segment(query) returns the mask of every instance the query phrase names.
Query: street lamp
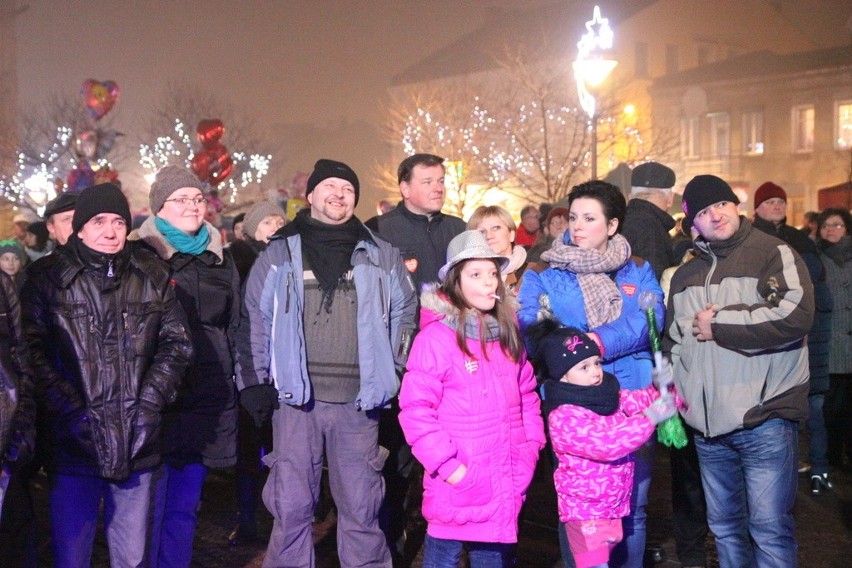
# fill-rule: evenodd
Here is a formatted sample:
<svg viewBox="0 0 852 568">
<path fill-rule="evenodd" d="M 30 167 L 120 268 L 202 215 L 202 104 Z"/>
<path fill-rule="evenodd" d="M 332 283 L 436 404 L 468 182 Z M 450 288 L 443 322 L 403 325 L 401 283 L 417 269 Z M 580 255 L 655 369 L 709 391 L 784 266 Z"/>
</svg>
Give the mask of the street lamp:
<svg viewBox="0 0 852 568">
<path fill-rule="evenodd" d="M 612 47 L 614 34 L 608 23 L 608 19 L 601 17 L 599 6 L 595 6 L 593 14 L 593 20 L 586 22 L 586 32 L 578 43 L 578 53 L 577 58 L 572 65 L 581 106 L 586 112 L 590 118 L 592 143 L 591 150 L 591 179 L 597 179 L 597 123 L 598 119 L 595 95 L 599 93 L 599 88 L 617 65 L 617 61 L 607 57 L 607 53 Z"/>
</svg>

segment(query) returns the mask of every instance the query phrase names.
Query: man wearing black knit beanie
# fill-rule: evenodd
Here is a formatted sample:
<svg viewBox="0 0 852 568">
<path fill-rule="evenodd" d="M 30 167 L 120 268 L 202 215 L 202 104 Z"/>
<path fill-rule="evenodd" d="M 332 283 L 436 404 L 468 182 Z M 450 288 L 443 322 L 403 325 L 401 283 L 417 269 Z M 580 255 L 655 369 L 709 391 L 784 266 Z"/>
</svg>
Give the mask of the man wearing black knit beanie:
<svg viewBox="0 0 852 568">
<path fill-rule="evenodd" d="M 238 377 L 241 403 L 260 425 L 271 417 L 273 425 L 273 451 L 263 460 L 274 469 L 263 492 L 276 520 L 269 542 L 265 563 L 272 566 L 307 566 L 312 558 L 311 525 L 324 454 L 328 457 L 330 483 L 341 530 L 337 539 L 341 566 L 367 566 L 391 568 L 391 557 L 378 521 L 378 511 L 384 497 L 381 469 L 388 452 L 378 445 L 378 411 L 396 396 L 415 324 L 416 293 L 397 249 L 371 232 L 353 215 L 360 191 L 358 176 L 345 163 L 323 159 L 317 161 L 308 182 L 306 197 L 310 205 L 272 236 L 266 249 L 258 256 L 245 284 L 245 313 L 238 343 L 242 372 Z"/>
<path fill-rule="evenodd" d="M 126 199 L 117 185 L 103 184 L 84 189 L 77 199 L 72 222 L 73 231 L 66 244 L 31 265 L 21 299 L 24 336 L 29 350 L 37 396 L 44 408 L 46 439 L 40 441 L 47 450 L 51 488 L 49 493 L 54 564 L 72 566 L 91 555 L 99 513 L 99 502 L 107 499 L 103 522 L 113 565 L 143 566 L 148 534 L 153 469 L 160 463 L 160 424 L 163 410 L 176 399 L 178 384 L 193 355 L 185 315 L 177 301 L 167 268 L 152 252 L 126 240 L 131 213 Z"/>
</svg>

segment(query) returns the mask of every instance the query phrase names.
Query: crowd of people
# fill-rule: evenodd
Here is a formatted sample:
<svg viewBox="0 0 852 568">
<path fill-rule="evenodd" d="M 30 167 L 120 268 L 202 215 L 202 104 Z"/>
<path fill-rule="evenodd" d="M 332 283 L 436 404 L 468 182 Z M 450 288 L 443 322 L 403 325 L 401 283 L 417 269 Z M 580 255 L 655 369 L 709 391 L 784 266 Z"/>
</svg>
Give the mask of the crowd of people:
<svg viewBox="0 0 852 568">
<path fill-rule="evenodd" d="M 653 161 L 635 167 L 629 189 L 594 180 L 575 186 L 564 202 L 510 212 L 499 206 L 480 206 L 467 221 L 442 212 L 446 195 L 442 157 L 415 153 L 398 165 L 400 202 L 363 223 L 354 213 L 361 191 L 358 175 L 346 163 L 320 158 L 306 181 L 304 208 L 290 215 L 275 202 L 261 201 L 235 220 L 231 244 L 206 218 L 208 190 L 188 169 L 170 166 L 159 171 L 149 193 L 150 217 L 133 228 L 127 198 L 110 182 L 53 199 L 41 220 L 16 215 L 11 238 L 0 242 L 0 338 L 0 541 L 8 566 L 36 566 L 29 481 L 41 470 L 47 472 L 54 567 L 88 567 L 100 518 L 113 566 L 190 566 L 201 493 L 210 469 L 235 468 L 238 522 L 229 539 L 234 546 L 259 538 L 256 513 L 260 499 L 274 518 L 263 566 L 314 567 L 312 524 L 324 501 L 335 505 L 340 566 L 404 567 L 411 559 L 409 526 L 420 514 L 426 523 L 423 567 L 453 568 L 465 552 L 472 567 L 512 566 L 525 496 L 539 461 L 551 470 L 558 498 L 559 538 L 565 567 L 642 566 L 654 546 L 646 543 L 646 506 L 653 473 L 656 426 L 679 415 L 686 424 L 688 445 L 671 450 L 674 539 L 682 566 L 706 566 L 705 540 L 712 530 L 721 566 L 795 567 L 797 547 L 792 513 L 799 473 L 808 473 L 814 495 L 832 490 L 828 469 L 852 466 L 852 322 L 843 307 L 852 303 L 852 217 L 846 209 L 826 209 L 800 230 L 787 224 L 785 189 L 767 181 L 754 193 L 754 218 L 744 216 L 737 193 L 720 177 L 699 174 L 684 185 L 680 225 L 671 214 L 675 172 Z M 808 459 L 798 457 L 798 428 L 808 431 Z"/>
</svg>

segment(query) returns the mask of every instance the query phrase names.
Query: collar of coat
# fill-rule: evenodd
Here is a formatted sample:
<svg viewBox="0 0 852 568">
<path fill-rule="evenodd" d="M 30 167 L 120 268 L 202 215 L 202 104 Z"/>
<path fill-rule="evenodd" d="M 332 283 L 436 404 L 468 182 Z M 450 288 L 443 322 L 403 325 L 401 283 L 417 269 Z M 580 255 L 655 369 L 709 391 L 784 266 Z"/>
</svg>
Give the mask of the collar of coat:
<svg viewBox="0 0 852 568">
<path fill-rule="evenodd" d="M 128 237 L 128 240 L 138 240 L 144 242 L 155 251 L 160 258 L 167 261 L 179 251 L 172 246 L 157 228 L 154 220 L 154 216 L 149 216 L 138 229 L 133 231 Z M 223 261 L 223 245 L 221 235 L 218 229 L 205 220 L 203 224 L 207 227 L 210 238 L 205 252 L 209 252 L 216 256 L 215 264 L 221 264 Z"/>
</svg>

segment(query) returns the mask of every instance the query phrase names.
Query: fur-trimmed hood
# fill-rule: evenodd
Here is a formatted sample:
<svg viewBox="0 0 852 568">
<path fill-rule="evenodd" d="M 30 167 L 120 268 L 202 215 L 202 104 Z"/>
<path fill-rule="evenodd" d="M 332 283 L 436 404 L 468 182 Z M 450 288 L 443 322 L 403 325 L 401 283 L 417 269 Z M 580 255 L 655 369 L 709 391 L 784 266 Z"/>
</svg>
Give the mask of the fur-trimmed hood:
<svg viewBox="0 0 852 568">
<path fill-rule="evenodd" d="M 421 296 L 420 327 L 422 329 L 433 323 L 439 322 L 448 327 L 455 329 L 459 314 L 459 309 L 453 305 L 445 293 L 441 291 L 436 283 L 424 284 Z M 478 318 L 468 317 L 466 337 L 479 339 L 478 326 Z M 511 294 L 506 294 L 507 298 L 499 300 L 511 302 L 513 311 L 517 311 L 516 298 Z M 496 329 L 497 324 L 496 319 L 489 315 L 485 315 L 485 321 L 489 323 L 489 328 Z M 499 333 L 490 333 L 487 341 L 497 340 Z"/>
<path fill-rule="evenodd" d="M 143 241 L 155 251 L 161 259 L 168 261 L 172 256 L 178 252 L 157 228 L 154 220 L 154 216 L 149 216 L 138 229 L 132 231 L 128 237 L 129 240 L 136 240 Z M 206 250 L 214 254 L 218 259 L 216 264 L 221 264 L 223 261 L 223 245 L 221 235 L 218 229 L 209 222 L 205 221 L 202 224 L 207 227 L 210 238 Z"/>
</svg>

